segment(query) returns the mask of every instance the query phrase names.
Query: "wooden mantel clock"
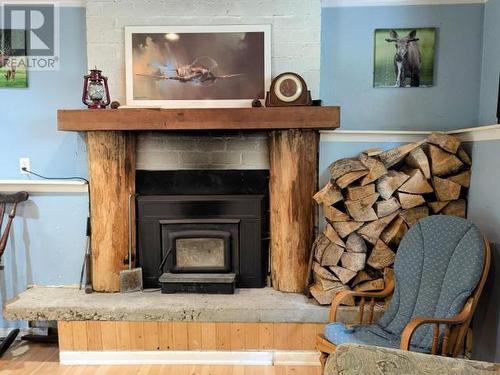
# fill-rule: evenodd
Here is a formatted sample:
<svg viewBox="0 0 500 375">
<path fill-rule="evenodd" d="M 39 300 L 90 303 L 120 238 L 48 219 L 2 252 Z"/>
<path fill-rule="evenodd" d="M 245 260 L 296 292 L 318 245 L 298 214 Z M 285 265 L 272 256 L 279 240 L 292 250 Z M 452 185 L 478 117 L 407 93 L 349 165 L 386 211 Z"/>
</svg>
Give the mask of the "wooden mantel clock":
<svg viewBox="0 0 500 375">
<path fill-rule="evenodd" d="M 270 91 L 266 95 L 266 107 L 279 106 L 305 106 L 312 105 L 311 95 L 303 78 L 298 74 L 290 72 L 286 72 L 277 76 L 271 83 Z"/>
</svg>

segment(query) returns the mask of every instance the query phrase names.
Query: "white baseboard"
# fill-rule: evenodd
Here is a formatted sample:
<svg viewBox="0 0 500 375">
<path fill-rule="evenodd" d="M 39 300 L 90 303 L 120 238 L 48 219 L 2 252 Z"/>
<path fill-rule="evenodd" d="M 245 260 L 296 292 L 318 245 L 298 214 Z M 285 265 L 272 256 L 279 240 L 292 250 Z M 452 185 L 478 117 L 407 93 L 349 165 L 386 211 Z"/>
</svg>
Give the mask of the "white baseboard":
<svg viewBox="0 0 500 375">
<path fill-rule="evenodd" d="M 255 365 L 259 366 L 282 365 L 309 366 L 319 366 L 319 354 L 314 351 L 60 351 L 60 363 L 63 365 L 134 365 L 157 364 L 188 364 L 211 365 Z"/>
</svg>

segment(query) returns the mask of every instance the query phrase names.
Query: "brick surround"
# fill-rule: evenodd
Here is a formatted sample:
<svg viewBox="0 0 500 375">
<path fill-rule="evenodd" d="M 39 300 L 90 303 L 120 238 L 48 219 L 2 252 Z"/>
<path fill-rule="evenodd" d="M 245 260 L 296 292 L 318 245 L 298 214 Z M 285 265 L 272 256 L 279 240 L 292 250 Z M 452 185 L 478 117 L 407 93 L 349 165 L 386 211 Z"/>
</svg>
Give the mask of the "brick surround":
<svg viewBox="0 0 500 375">
<path fill-rule="evenodd" d="M 112 99 L 125 103 L 124 26 L 156 25 L 187 25 L 272 24 L 272 72 L 273 76 L 285 71 L 294 71 L 302 75 L 308 84 L 314 98 L 319 97 L 320 63 L 321 5 L 320 0 L 215 0 L 156 1 L 144 0 L 87 0 L 87 50 L 89 67 L 99 66 L 109 78 Z M 268 169 L 267 137 L 261 133 L 210 134 L 163 134 L 143 133 L 138 138 L 137 168 L 149 170 L 192 169 Z"/>
</svg>

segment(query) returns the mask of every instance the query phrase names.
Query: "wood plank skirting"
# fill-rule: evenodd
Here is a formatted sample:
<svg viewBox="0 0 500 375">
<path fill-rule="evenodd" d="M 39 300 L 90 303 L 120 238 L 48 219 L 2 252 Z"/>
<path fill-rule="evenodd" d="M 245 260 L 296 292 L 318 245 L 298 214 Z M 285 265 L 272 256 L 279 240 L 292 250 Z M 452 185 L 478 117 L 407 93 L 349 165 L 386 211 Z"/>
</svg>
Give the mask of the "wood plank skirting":
<svg viewBox="0 0 500 375">
<path fill-rule="evenodd" d="M 204 351 L 281 350 L 308 351 L 315 350 L 315 338 L 317 334 L 323 331 L 325 325 L 321 323 L 246 323 L 190 322 L 125 321 L 58 321 L 59 351 Z"/>
</svg>

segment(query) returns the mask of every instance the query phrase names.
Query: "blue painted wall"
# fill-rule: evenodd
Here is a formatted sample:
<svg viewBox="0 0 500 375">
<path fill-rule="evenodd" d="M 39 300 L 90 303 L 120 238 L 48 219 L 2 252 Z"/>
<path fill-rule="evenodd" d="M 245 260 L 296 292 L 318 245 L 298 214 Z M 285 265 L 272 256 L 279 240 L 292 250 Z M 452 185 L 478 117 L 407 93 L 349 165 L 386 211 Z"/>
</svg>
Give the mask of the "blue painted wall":
<svg viewBox="0 0 500 375">
<path fill-rule="evenodd" d="M 482 69 L 479 116 L 479 123 L 484 125 L 497 123 L 496 113 L 498 93 L 498 84 L 500 69 L 500 0 L 490 0 L 485 4 L 484 17 L 484 31 Z"/>
<path fill-rule="evenodd" d="M 20 157 L 30 157 L 32 169 L 42 174 L 50 176 L 87 176 L 86 157 L 83 140 L 75 133 L 65 133 L 56 131 L 56 109 L 61 108 L 77 108 L 82 106 L 80 101 L 83 75 L 87 69 L 86 56 L 85 8 L 64 7 L 60 9 L 61 19 L 61 70 L 53 72 L 29 71 L 29 89 L 0 89 L 0 106 L 1 110 L 0 179 L 19 179 L 28 178 L 18 172 Z M 31 197 L 29 201 L 21 205 L 14 223 L 3 261 L 6 270 L 0 272 L 0 310 L 7 299 L 13 298 L 30 284 L 51 285 L 76 284 L 79 280 L 80 267 L 82 263 L 88 200 L 86 194 L 38 194 Z M 0 327 L 21 325 L 21 322 L 7 322 L 0 319 Z"/>
<path fill-rule="evenodd" d="M 342 129 L 391 129 L 404 130 L 455 129 L 477 125 L 481 69 L 483 18 L 484 4 L 469 5 L 357 7 L 322 8 L 321 77 L 320 94 L 325 104 L 342 106 Z M 431 88 L 398 89 L 388 88 L 373 88 L 374 29 L 390 27 L 398 28 L 417 27 L 438 27 L 438 31 L 435 67 L 435 86 Z"/>
</svg>

